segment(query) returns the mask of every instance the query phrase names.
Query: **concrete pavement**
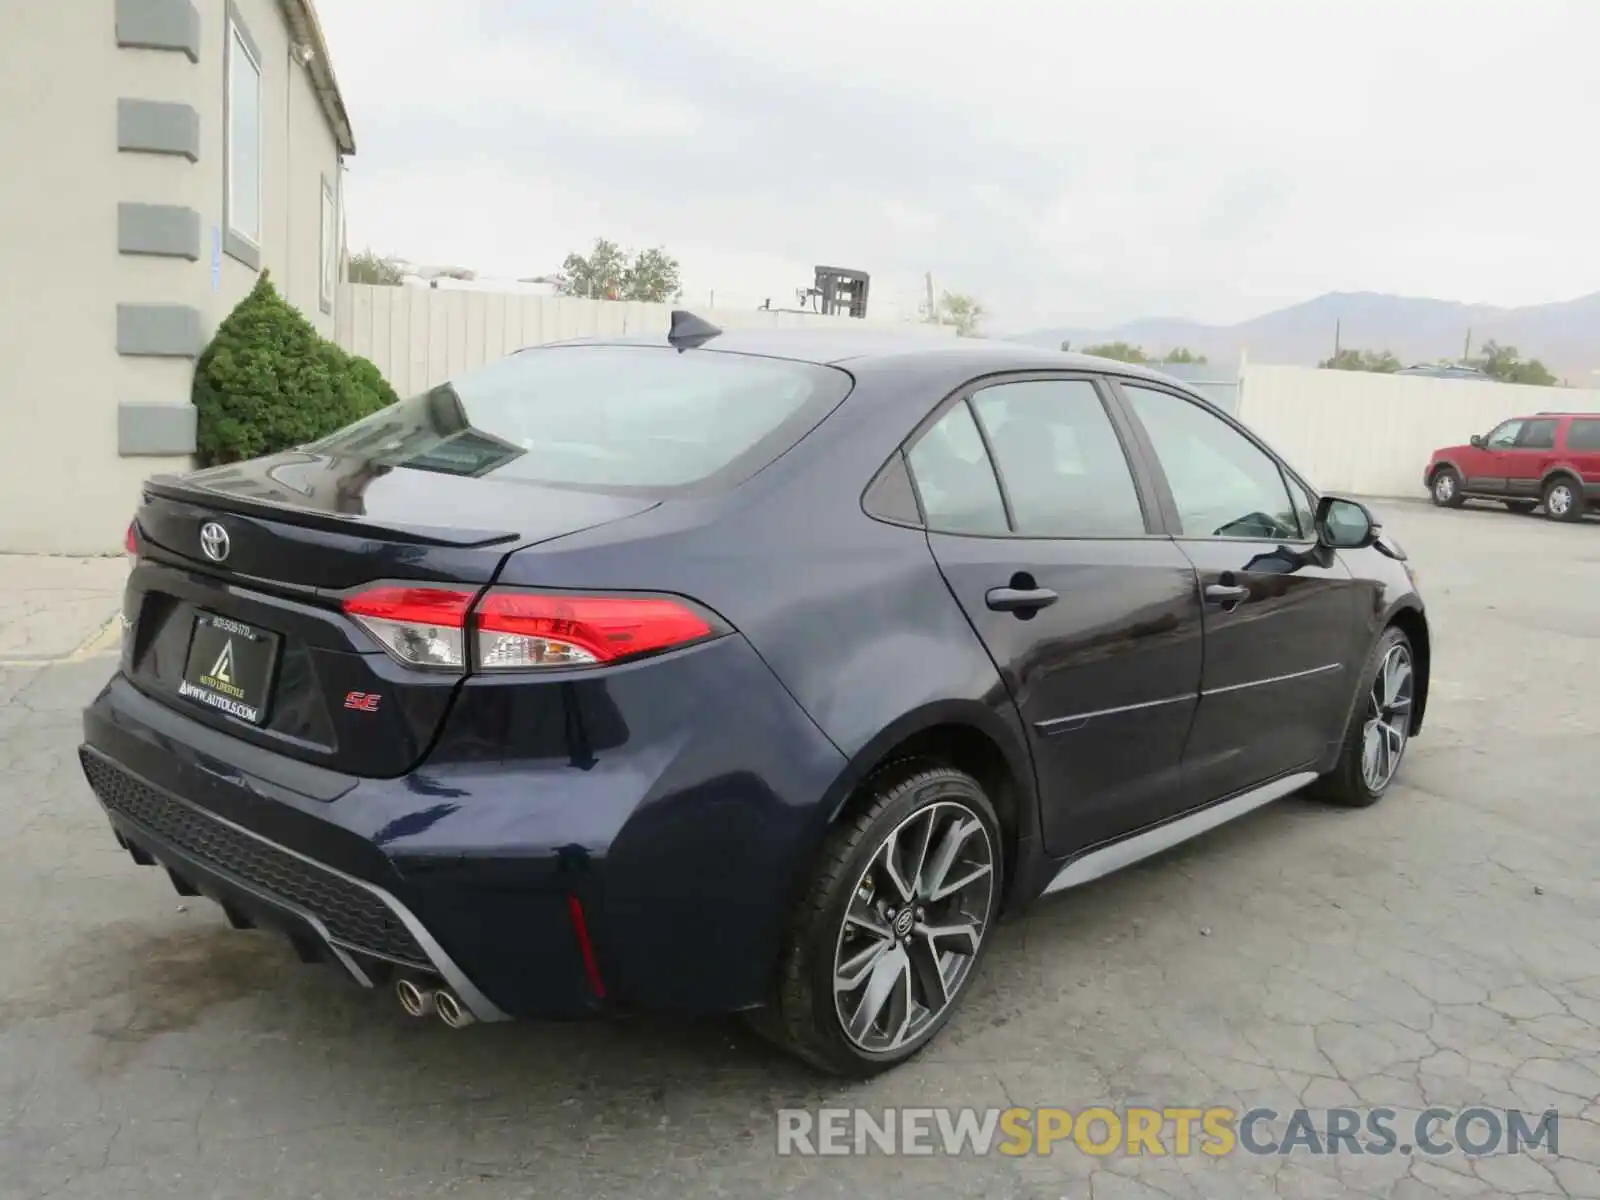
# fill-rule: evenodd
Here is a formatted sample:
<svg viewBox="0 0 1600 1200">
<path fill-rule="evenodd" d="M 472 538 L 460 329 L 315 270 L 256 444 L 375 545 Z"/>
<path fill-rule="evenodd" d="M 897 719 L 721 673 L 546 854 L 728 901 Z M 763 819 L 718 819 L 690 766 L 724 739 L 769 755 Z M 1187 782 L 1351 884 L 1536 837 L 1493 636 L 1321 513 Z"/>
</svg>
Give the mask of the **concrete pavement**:
<svg viewBox="0 0 1600 1200">
<path fill-rule="evenodd" d="M 105 591 L 77 587 L 77 625 L 55 625 L 33 599 L 17 611 L 43 624 L 18 645 L 61 661 L 0 668 L 0 948 L 0 1197 L 133 1198 L 652 1197 L 1230 1197 L 1600 1197 L 1600 758 L 1593 717 L 1600 666 L 1600 531 L 1502 513 L 1378 505 L 1419 566 L 1436 627 L 1436 682 L 1426 735 L 1413 744 L 1395 790 L 1369 812 L 1334 811 L 1294 797 L 1156 860 L 1050 901 L 1004 927 L 963 1012 L 923 1058 L 868 1085 L 823 1080 L 768 1050 L 731 1021 L 477 1027 L 460 1033 L 404 1020 L 390 997 L 356 991 L 329 969 L 300 966 L 273 936 L 230 931 L 212 904 L 179 898 L 158 872 L 136 867 L 115 845 L 74 763 L 78 712 L 113 668 L 107 653 L 72 656 L 106 615 Z M 1071 1148 L 1024 1158 L 777 1158 L 774 1113 L 783 1106 L 1010 1105 L 1275 1107 L 1485 1105 L 1561 1112 L 1560 1155 L 1091 1157 Z"/>
</svg>

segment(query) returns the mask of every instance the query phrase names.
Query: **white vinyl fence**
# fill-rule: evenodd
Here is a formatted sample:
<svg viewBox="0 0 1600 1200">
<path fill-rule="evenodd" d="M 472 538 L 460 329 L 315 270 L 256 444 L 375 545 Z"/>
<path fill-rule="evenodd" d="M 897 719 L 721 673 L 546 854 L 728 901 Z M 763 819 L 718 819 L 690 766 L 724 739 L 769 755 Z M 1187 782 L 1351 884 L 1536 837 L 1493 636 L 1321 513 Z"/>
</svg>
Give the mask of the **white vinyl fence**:
<svg viewBox="0 0 1600 1200">
<path fill-rule="evenodd" d="M 344 349 L 372 360 L 402 397 L 414 394 L 521 348 L 571 338 L 600 335 L 666 334 L 673 305 L 349 283 L 341 285 L 337 303 L 336 340 Z M 859 330 L 894 331 L 934 337 L 955 335 L 953 327 L 746 309 L 712 309 L 684 305 L 722 328 L 781 328 L 825 326 Z"/>
<path fill-rule="evenodd" d="M 1423 473 L 1434 449 L 1467 442 L 1473 434 L 1486 433 L 1502 419 L 1544 411 L 1600 411 L 1600 391 L 1487 383 L 1461 380 L 1249 364 L 1244 371 L 1237 414 L 1321 490 L 1385 497 L 1421 496 Z"/>
</svg>

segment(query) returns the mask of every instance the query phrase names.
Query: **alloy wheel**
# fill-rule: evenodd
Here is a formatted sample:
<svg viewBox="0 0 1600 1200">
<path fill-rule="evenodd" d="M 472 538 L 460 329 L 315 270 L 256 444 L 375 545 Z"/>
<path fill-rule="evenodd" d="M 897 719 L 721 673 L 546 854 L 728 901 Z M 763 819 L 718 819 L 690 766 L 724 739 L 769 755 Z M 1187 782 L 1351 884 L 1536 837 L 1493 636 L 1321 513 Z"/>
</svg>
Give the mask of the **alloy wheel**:
<svg viewBox="0 0 1600 1200">
<path fill-rule="evenodd" d="M 1557 484 L 1550 489 L 1546 496 L 1545 500 L 1547 511 L 1550 515 L 1558 517 L 1565 517 L 1571 510 L 1574 498 L 1571 488 L 1565 484 Z"/>
<path fill-rule="evenodd" d="M 892 830 L 876 850 L 853 890 L 837 939 L 834 966 L 834 1008 L 846 1039 L 868 1053 L 891 1053 L 916 1040 L 946 1012 L 965 984 L 987 931 L 995 886 L 995 850 L 985 823 L 965 804 L 942 800 L 912 814 Z"/>
<path fill-rule="evenodd" d="M 1447 502 L 1452 498 L 1455 490 L 1455 484 L 1453 476 L 1447 471 L 1439 474 L 1434 483 L 1434 491 L 1438 501 Z"/>
<path fill-rule="evenodd" d="M 1407 743 L 1413 694 L 1414 676 L 1410 654 L 1406 646 L 1397 644 L 1390 647 L 1380 664 L 1369 693 L 1361 762 L 1363 778 L 1369 790 L 1375 794 L 1382 791 L 1392 778 L 1399 764 Z"/>
</svg>

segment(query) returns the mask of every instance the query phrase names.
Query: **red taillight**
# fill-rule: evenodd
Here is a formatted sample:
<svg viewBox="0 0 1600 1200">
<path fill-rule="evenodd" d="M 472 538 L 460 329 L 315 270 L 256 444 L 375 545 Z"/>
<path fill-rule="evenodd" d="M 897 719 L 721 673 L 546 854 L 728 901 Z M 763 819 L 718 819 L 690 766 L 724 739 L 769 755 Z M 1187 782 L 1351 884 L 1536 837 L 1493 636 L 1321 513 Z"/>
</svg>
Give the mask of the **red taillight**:
<svg viewBox="0 0 1600 1200">
<path fill-rule="evenodd" d="M 476 666 L 488 670 L 592 665 L 610 663 L 691 643 L 709 637 L 714 631 L 707 619 L 688 604 L 670 597 L 566 595 L 505 590 L 489 592 L 474 609 L 472 621 L 476 634 Z"/>
<path fill-rule="evenodd" d="M 137 557 L 138 552 L 137 545 L 137 521 L 130 521 L 125 536 L 125 553 L 132 557 Z"/>
<path fill-rule="evenodd" d="M 613 663 L 703 640 L 716 632 L 711 620 L 691 604 L 671 597 L 634 595 L 572 595 L 503 589 L 490 591 L 473 606 L 475 592 L 447 587 L 382 585 L 346 598 L 343 607 L 397 659 L 412 666 L 465 670 L 468 630 L 472 635 L 474 668 L 487 671 L 586 666 Z"/>
<path fill-rule="evenodd" d="M 344 601 L 343 610 L 366 628 L 394 658 L 413 666 L 459 670 L 464 669 L 465 621 L 476 592 L 449 588 L 394 586 L 383 585 L 349 597 Z"/>
</svg>

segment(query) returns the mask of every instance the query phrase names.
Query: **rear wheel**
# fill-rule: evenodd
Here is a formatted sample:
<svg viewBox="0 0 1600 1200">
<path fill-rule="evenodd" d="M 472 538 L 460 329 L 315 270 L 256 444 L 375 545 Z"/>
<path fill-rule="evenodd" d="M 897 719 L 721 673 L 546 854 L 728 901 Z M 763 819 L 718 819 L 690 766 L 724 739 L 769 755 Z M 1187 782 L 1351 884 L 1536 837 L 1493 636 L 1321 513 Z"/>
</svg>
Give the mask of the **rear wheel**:
<svg viewBox="0 0 1600 1200">
<path fill-rule="evenodd" d="M 1555 476 L 1544 487 L 1543 504 L 1547 518 L 1560 521 L 1580 521 L 1585 507 L 1580 488 L 1570 476 Z"/>
<path fill-rule="evenodd" d="M 998 823 L 989 800 L 975 779 L 951 768 L 908 766 L 872 785 L 863 805 L 830 832 L 815 877 L 790 923 L 776 995 L 751 1021 L 762 1034 L 813 1065 L 835 1074 L 864 1078 L 904 1062 L 926 1046 L 950 1018 L 977 969 L 1001 895 L 1003 864 Z"/>
<path fill-rule="evenodd" d="M 1416 681 L 1412 647 L 1403 631 L 1390 626 L 1379 639 L 1364 666 L 1362 694 L 1351 717 L 1336 766 L 1313 786 L 1313 793 L 1330 802 L 1353 807 L 1368 807 L 1382 798 L 1395 777 L 1408 744 Z"/>
<path fill-rule="evenodd" d="M 1443 507 L 1460 507 L 1465 499 L 1461 489 L 1462 485 L 1461 477 L 1454 468 L 1444 467 L 1436 472 L 1430 484 L 1431 496 L 1434 504 Z"/>
</svg>

